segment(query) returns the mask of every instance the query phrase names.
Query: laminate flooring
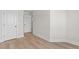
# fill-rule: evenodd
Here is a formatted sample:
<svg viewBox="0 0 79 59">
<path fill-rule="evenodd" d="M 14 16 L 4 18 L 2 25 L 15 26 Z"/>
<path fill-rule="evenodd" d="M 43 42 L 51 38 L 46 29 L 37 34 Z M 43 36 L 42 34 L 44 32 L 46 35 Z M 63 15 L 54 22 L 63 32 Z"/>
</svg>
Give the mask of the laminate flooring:
<svg viewBox="0 0 79 59">
<path fill-rule="evenodd" d="M 25 34 L 25 37 L 17 38 L 13 39 L 0 43 L 0 49 L 79 49 L 79 46 L 74 45 L 66 42 L 49 42 L 40 38 L 35 36 L 30 33 L 26 33 L 28 34 Z"/>
</svg>

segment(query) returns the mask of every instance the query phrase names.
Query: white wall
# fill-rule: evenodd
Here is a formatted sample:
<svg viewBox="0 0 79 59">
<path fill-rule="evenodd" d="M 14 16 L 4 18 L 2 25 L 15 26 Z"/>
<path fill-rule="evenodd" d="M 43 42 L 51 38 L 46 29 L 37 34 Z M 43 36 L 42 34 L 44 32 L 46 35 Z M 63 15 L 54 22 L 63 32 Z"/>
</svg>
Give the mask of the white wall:
<svg viewBox="0 0 79 59">
<path fill-rule="evenodd" d="M 66 38 L 66 12 L 63 10 L 51 10 L 50 13 L 50 41 L 52 42 L 56 41 L 55 42 L 67 41 L 65 40 Z"/>
<path fill-rule="evenodd" d="M 44 11 L 40 10 L 42 11 L 37 10 L 39 11 L 34 11 L 33 14 L 33 31 L 34 35 L 38 36 L 51 42 L 65 42 L 66 40 L 66 12 L 62 10 L 53 10 L 49 11 L 43 10 Z"/>
<path fill-rule="evenodd" d="M 19 10 L 18 13 L 17 26 L 17 35 L 18 33 L 17 37 L 23 37 L 24 36 L 23 27 L 23 13 L 24 11 L 23 10 Z"/>
<path fill-rule="evenodd" d="M 79 45 L 79 10 L 68 10 L 67 12 L 66 10 L 67 16 L 67 39 L 71 41 L 70 42 L 74 43 Z"/>
<path fill-rule="evenodd" d="M 61 41 L 66 42 L 68 42 L 74 44 L 79 45 L 79 10 L 65 10 L 67 11 L 61 10 L 51 10 L 50 13 L 50 42 L 63 42 Z"/>
<path fill-rule="evenodd" d="M 37 11 L 33 11 L 33 18 L 32 16 L 33 24 L 33 34 L 44 39 L 48 41 L 50 40 L 50 11 L 48 10 L 35 10 Z"/>
</svg>

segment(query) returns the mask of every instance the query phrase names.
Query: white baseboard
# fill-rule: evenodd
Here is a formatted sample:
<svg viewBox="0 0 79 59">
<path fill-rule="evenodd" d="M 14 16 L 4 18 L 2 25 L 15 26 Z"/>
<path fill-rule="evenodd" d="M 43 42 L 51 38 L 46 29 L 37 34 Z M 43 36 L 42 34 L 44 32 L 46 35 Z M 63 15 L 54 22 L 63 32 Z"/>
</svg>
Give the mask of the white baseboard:
<svg viewBox="0 0 79 59">
<path fill-rule="evenodd" d="M 69 40 L 66 42 L 79 46 L 79 42 L 75 41 L 71 41 Z"/>
<path fill-rule="evenodd" d="M 0 40 L 0 43 L 4 42 L 6 40 Z"/>
<path fill-rule="evenodd" d="M 79 46 L 79 42 L 75 41 L 73 41 L 66 39 L 52 39 L 54 40 L 50 40 L 50 42 L 66 42 Z"/>
<path fill-rule="evenodd" d="M 46 39 L 45 37 L 38 35 L 32 34 L 35 36 L 40 38 L 49 42 L 50 39 Z"/>
<path fill-rule="evenodd" d="M 1 38 L 0 43 L 4 42 L 8 40 L 12 40 L 10 39 L 2 39 Z M 24 35 L 18 35 L 17 38 L 24 37 Z M 13 39 L 14 39 L 14 38 L 13 37 Z"/>
<path fill-rule="evenodd" d="M 67 40 L 65 39 L 50 39 L 49 43 L 50 42 L 67 42 Z"/>
<path fill-rule="evenodd" d="M 24 35 L 18 35 L 17 38 L 24 37 Z"/>
</svg>

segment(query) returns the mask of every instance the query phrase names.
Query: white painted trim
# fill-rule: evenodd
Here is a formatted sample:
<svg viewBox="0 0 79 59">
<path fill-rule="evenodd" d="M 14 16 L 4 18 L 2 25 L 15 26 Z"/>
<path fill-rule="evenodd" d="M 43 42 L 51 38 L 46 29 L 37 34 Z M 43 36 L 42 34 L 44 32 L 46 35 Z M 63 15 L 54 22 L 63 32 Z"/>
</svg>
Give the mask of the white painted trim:
<svg viewBox="0 0 79 59">
<path fill-rule="evenodd" d="M 72 44 L 77 45 L 79 46 L 79 42 L 75 41 L 72 41 L 68 40 L 67 42 Z"/>
<path fill-rule="evenodd" d="M 67 40 L 65 39 L 50 39 L 49 43 L 50 42 L 67 42 Z"/>
<path fill-rule="evenodd" d="M 49 41 L 50 42 L 67 42 L 72 44 L 77 45 L 79 46 L 79 42 L 75 41 L 72 41 L 68 39 L 54 39 Z"/>
<path fill-rule="evenodd" d="M 17 38 L 24 37 L 24 35 L 18 35 Z"/>
<path fill-rule="evenodd" d="M 35 36 L 42 39 L 47 41 L 50 42 L 49 40 L 51 39 L 46 39 L 45 37 L 38 35 L 32 34 Z"/>
<path fill-rule="evenodd" d="M 5 40 L 0 40 L 0 43 L 5 42 Z"/>
</svg>

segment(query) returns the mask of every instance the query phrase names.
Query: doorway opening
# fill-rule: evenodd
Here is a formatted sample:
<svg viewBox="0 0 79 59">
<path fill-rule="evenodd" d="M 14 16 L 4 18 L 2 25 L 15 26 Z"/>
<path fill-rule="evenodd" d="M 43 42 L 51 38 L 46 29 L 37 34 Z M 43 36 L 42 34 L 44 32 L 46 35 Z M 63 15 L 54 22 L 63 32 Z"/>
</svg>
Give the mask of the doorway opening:
<svg viewBox="0 0 79 59">
<path fill-rule="evenodd" d="M 28 34 L 32 34 L 32 30 L 33 32 L 32 27 L 33 29 L 32 24 L 32 11 L 30 10 L 24 10 L 23 21 L 23 26 L 24 36 L 26 36 Z"/>
</svg>

